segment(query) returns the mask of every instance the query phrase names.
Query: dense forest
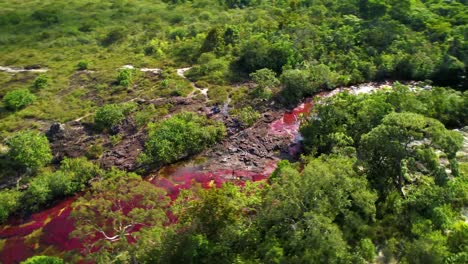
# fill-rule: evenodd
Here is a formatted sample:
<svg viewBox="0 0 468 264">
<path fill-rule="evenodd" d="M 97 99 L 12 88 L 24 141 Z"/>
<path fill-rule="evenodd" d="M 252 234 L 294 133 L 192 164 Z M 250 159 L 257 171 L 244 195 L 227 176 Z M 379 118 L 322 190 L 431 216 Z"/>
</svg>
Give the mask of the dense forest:
<svg viewBox="0 0 468 264">
<path fill-rule="evenodd" d="M 81 0 L 59 1 L 8 0 L 0 2 L 0 263 L 247 263 L 429 263 L 460 264 L 468 262 L 468 8 L 466 0 L 152 0 Z"/>
</svg>

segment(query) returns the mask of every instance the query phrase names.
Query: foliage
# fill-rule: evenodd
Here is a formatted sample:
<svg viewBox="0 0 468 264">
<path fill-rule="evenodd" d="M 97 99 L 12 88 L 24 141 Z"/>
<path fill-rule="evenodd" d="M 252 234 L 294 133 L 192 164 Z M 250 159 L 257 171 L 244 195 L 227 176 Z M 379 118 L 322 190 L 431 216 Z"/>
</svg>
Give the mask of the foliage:
<svg viewBox="0 0 468 264">
<path fill-rule="evenodd" d="M 135 74 L 133 69 L 120 69 L 117 76 L 117 83 L 122 86 L 126 87 L 130 87 L 133 83 L 134 79 L 134 74 Z"/>
<path fill-rule="evenodd" d="M 232 111 L 233 116 L 237 118 L 248 127 L 252 126 L 261 116 L 261 115 L 258 111 L 254 110 L 251 106 L 247 106 L 238 110 L 236 109 Z"/>
<path fill-rule="evenodd" d="M 9 92 L 3 97 L 3 101 L 6 108 L 13 110 L 18 110 L 27 106 L 31 104 L 36 101 L 36 96 L 31 93 L 28 89 L 17 89 L 19 90 L 14 90 Z"/>
<path fill-rule="evenodd" d="M 86 70 L 89 68 L 89 62 L 87 61 L 79 61 L 76 67 L 77 67 L 77 69 L 81 71 Z"/>
<path fill-rule="evenodd" d="M 196 191 L 183 191 L 172 207 L 178 219 L 177 228 L 181 232 L 169 233 L 165 240 L 168 244 L 163 244 L 161 248 L 156 248 L 146 256 L 148 262 L 165 263 L 173 263 L 181 261 L 185 263 L 210 263 L 214 261 L 229 263 L 233 262 L 237 253 L 242 252 L 243 238 L 249 231 L 249 226 L 253 224 L 252 214 L 259 209 L 260 201 L 260 184 L 246 182 L 244 188 L 233 184 L 227 183 L 219 188 L 209 189 L 200 189 Z"/>
<path fill-rule="evenodd" d="M 104 149 L 102 145 L 98 143 L 96 143 L 89 146 L 86 153 L 86 157 L 90 159 L 99 159 L 102 155 L 104 151 Z"/>
<path fill-rule="evenodd" d="M 47 76 L 30 72 L 0 72 L 0 94 L 5 95 L 32 83 L 38 100 L 21 111 L 0 111 L 0 135 L 7 139 L 17 131 L 40 127 L 46 122 L 69 122 L 92 112 L 96 106 L 139 99 L 149 101 L 159 97 L 186 96 L 193 90 L 191 84 L 167 67 L 192 67 L 186 76 L 202 88 L 209 88 L 209 104 L 220 104 L 231 98 L 231 105 L 250 118 L 256 115 L 249 109 L 263 109 L 273 101 L 293 104 L 324 89 L 382 80 L 416 80 L 457 89 L 436 88 L 421 90 L 395 85 L 393 91 L 382 91 L 369 95 L 342 94 L 315 102 L 311 118 L 302 124 L 305 154 L 297 165 L 282 161 L 263 189 L 247 194 L 249 188 L 230 186 L 184 194 L 174 211 L 181 220 L 177 225 L 163 227 L 159 221 L 154 228 L 141 228 L 136 243 L 120 244 L 107 251 L 101 250 L 91 262 L 101 263 L 117 262 L 178 263 L 182 259 L 187 262 L 258 263 L 363 263 L 375 261 L 376 249 L 381 250 L 385 262 L 414 263 L 466 263 L 466 225 L 459 212 L 468 202 L 467 166 L 463 152 L 456 153 L 460 145 L 460 135 L 447 129 L 466 127 L 468 118 L 467 66 L 468 62 L 466 43 L 467 1 L 373 0 L 305 0 L 271 1 L 248 0 L 80 1 L 19 1 L 0 1 L 0 65 L 29 69 L 49 68 Z M 13 214 L 25 214 L 52 204 L 55 200 L 83 189 L 91 179 L 111 178 L 117 181 L 127 173 L 114 169 L 104 172 L 86 162 L 68 160 L 57 169 L 53 167 L 28 172 L 18 184 L 29 187 L 26 191 L 1 191 L 0 216 L 4 219 Z M 203 118 L 194 122 L 181 118 L 169 119 L 149 126 L 150 137 L 146 152 L 146 160 L 162 164 L 196 153 L 221 138 L 221 126 Z M 135 119 L 141 130 L 147 123 L 168 114 L 167 107 L 143 107 L 130 118 L 137 106 L 120 104 L 121 110 L 105 113 L 103 129 Z M 160 74 L 130 70 L 115 74 L 124 64 L 133 64 L 135 68 L 160 67 L 164 69 Z M 93 61 L 93 71 L 76 73 L 78 60 Z M 2 184 L 13 179 L 3 177 L 24 172 L 11 166 L 2 172 Z M 245 86 L 251 73 L 259 88 L 251 93 Z M 27 246 L 41 241 L 27 235 Z M 9 153 L 0 163 L 9 165 Z M 36 250 L 54 251 L 39 245 Z M 104 139 L 108 135 L 94 134 Z M 106 223 L 109 228 L 116 223 Z"/>
<path fill-rule="evenodd" d="M 452 90 L 437 88 L 428 91 L 424 90 L 415 93 L 410 91 L 408 87 L 396 84 L 393 91 L 379 91 L 369 95 L 365 94 L 353 95 L 346 93 L 342 93 L 330 98 L 323 99 L 323 103 L 316 105 L 311 119 L 301 127 L 301 133 L 304 137 L 305 146 L 308 152 L 317 154 L 333 152 L 347 146 L 358 147 L 362 135 L 369 132 L 376 126 L 380 124 L 385 116 L 393 111 L 400 112 L 412 112 L 438 119 L 448 126 L 466 126 L 468 120 L 465 112 L 466 104 L 465 94 Z"/>
<path fill-rule="evenodd" d="M 223 138 L 225 131 L 223 124 L 206 119 L 206 118 L 190 112 L 183 112 L 163 121 L 156 123 L 150 123 L 148 126 L 148 140 L 145 145 L 145 154 L 142 158 L 143 161 L 161 165 L 176 161 L 181 158 L 195 154 L 201 151 L 206 147 L 212 145 Z"/>
<path fill-rule="evenodd" d="M 358 175 L 352 168 L 353 160 L 348 158 L 338 157 L 323 157 L 309 161 L 301 174 L 289 164 L 282 165 L 277 172 L 270 189 L 263 201 L 264 206 L 259 215 L 260 234 L 264 234 L 261 240 L 258 253 L 262 255 L 261 259 L 268 259 L 271 251 L 266 251 L 273 245 L 282 253 L 278 256 L 281 261 L 319 262 L 323 259 L 327 262 L 335 262 L 348 259 L 351 253 L 348 249 L 347 243 L 366 238 L 366 233 L 375 216 L 376 209 L 374 203 L 377 197 L 375 193 L 369 190 L 366 179 Z"/>
<path fill-rule="evenodd" d="M 98 260 L 102 262 L 114 260 L 122 257 L 122 251 L 131 251 L 130 239 L 138 239 L 143 232 L 139 229 L 148 225 L 162 227 L 167 220 L 164 208 L 168 207 L 168 198 L 164 196 L 164 191 L 139 178 L 123 176 L 102 181 L 93 182 L 91 190 L 77 200 L 73 205 L 73 210 L 71 216 L 77 224 L 71 236 L 79 238 L 84 243 L 90 254 L 87 256 Z M 92 248 L 98 248 L 101 249 L 97 252 Z"/>
<path fill-rule="evenodd" d="M 65 263 L 63 260 L 57 257 L 45 256 L 34 256 L 20 263 L 25 264 L 61 264 Z"/>
<path fill-rule="evenodd" d="M 8 157 L 18 164 L 29 169 L 35 170 L 42 167 L 46 165 L 50 162 L 52 158 L 52 154 L 50 148 L 49 143 L 46 137 L 38 132 L 32 131 L 22 131 L 17 133 L 7 140 L 7 144 L 9 148 Z"/>
<path fill-rule="evenodd" d="M 279 81 L 276 77 L 276 73 L 269 69 L 265 68 L 256 71 L 250 74 L 250 76 L 254 82 L 258 85 L 256 89 L 257 90 L 253 92 L 260 98 L 264 98 L 268 99 L 270 98 L 272 93 L 271 89 L 279 85 Z"/>
<path fill-rule="evenodd" d="M 108 129 L 112 127 L 113 126 L 120 124 L 125 118 L 125 116 L 123 106 L 116 104 L 108 104 L 101 107 L 96 111 L 95 118 L 95 122 L 97 127 L 101 129 Z"/>
<path fill-rule="evenodd" d="M 43 74 L 40 74 L 34 81 L 32 87 L 35 89 L 41 89 L 46 88 L 49 84 L 49 79 L 47 75 Z"/>
<path fill-rule="evenodd" d="M 280 40 L 272 43 L 262 35 L 254 35 L 242 46 L 241 55 L 236 63 L 239 70 L 244 71 L 247 73 L 251 73 L 264 68 L 268 68 L 277 73 L 281 73 L 284 67 L 292 67 L 301 62 L 299 56 L 291 42 L 284 40 Z"/>
<path fill-rule="evenodd" d="M 4 190 L 0 192 L 0 223 L 2 223 L 6 221 L 10 215 L 18 209 L 20 205 L 19 202 L 20 192 L 15 190 Z"/>
<path fill-rule="evenodd" d="M 74 159 L 66 158 L 61 163 L 60 168 L 54 172 L 46 172 L 37 176 L 31 180 L 29 188 L 22 193 L 21 200 L 22 209 L 25 211 L 36 211 L 45 206 L 56 199 L 72 195 L 84 189 L 88 184 L 91 179 L 104 176 L 104 172 L 96 165 L 84 158 L 78 158 Z"/>
</svg>

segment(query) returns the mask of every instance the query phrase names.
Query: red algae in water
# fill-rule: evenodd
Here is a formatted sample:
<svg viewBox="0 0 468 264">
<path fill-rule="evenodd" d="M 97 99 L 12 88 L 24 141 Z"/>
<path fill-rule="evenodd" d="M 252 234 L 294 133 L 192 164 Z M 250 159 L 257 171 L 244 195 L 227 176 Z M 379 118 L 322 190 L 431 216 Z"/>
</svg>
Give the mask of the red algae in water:
<svg viewBox="0 0 468 264">
<path fill-rule="evenodd" d="M 2 230 L 0 232 L 0 239 L 3 239 L 13 237 L 22 237 L 28 235 L 34 231 L 42 227 L 44 223 L 42 221 L 40 222 L 33 222 L 18 226 L 14 226 L 6 227 Z"/>
<path fill-rule="evenodd" d="M 30 220 L 25 225 L 9 226 L 0 231 L 3 237 L 8 237 L 7 244 L 0 254 L 0 258 L 3 263 L 12 263 L 21 261 L 50 246 L 51 246 L 61 251 L 82 250 L 83 246 L 78 239 L 70 239 L 69 235 L 74 229 L 74 222 L 69 217 L 71 210 L 71 205 L 77 198 L 72 198 L 64 201 L 51 208 L 31 216 Z M 172 200 L 176 200 L 180 190 L 192 188 L 197 184 L 203 188 L 221 187 L 222 184 L 227 181 L 233 181 L 237 184 L 244 185 L 246 180 L 258 181 L 266 179 L 276 166 L 276 162 L 272 160 L 271 164 L 267 164 L 265 171 L 261 173 L 242 170 L 234 170 L 226 169 L 209 172 L 203 171 L 198 167 L 172 168 L 168 177 L 158 177 L 150 182 L 154 185 L 165 189 Z M 24 236 L 31 233 L 39 228 L 43 228 L 40 239 L 39 250 L 35 251 L 32 247 L 24 244 Z M 177 222 L 177 218 L 168 209 L 167 214 L 169 220 L 168 224 L 172 224 Z M 128 240 L 135 241 L 133 236 Z M 138 228 L 131 231 L 136 231 L 140 228 Z"/>
<path fill-rule="evenodd" d="M 307 99 L 305 103 L 300 104 L 300 105 L 289 112 L 285 113 L 281 119 L 277 120 L 270 124 L 270 128 L 269 133 L 277 135 L 287 135 L 296 141 L 298 137 L 299 133 L 299 128 L 301 116 L 308 116 L 313 106 L 313 102 L 312 99 Z"/>
<path fill-rule="evenodd" d="M 74 230 L 74 221 L 69 216 L 71 211 L 71 207 L 67 207 L 57 216 L 44 226 L 43 231 L 40 242 L 45 245 L 51 245 L 56 247 L 62 251 L 67 251 L 75 249 L 81 248 L 82 246 L 78 239 L 73 238 L 73 239 L 69 237 L 70 233 Z"/>
<path fill-rule="evenodd" d="M 20 237 L 16 237 L 9 239 L 5 242 L 5 246 L 0 254 L 0 262 L 5 264 L 14 263 L 18 263 L 34 255 L 34 251 L 32 247 L 25 244 L 24 238 Z"/>
</svg>

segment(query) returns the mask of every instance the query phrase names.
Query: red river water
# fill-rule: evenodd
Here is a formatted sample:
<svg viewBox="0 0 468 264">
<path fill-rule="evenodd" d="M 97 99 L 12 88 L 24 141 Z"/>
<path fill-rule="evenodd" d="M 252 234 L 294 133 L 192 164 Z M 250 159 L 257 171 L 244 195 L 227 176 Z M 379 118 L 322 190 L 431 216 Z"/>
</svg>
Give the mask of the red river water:
<svg viewBox="0 0 468 264">
<path fill-rule="evenodd" d="M 66 256 L 70 256 L 73 250 L 79 251 L 82 247 L 80 241 L 70 238 L 69 234 L 74 230 L 74 222 L 69 217 L 71 210 L 71 205 L 78 197 L 72 197 L 58 203 L 46 210 L 36 213 L 25 219 L 11 219 L 6 225 L 0 226 L 0 262 L 5 264 L 16 263 L 38 254 Z M 181 167 L 177 165 L 168 166 L 159 171 L 157 176 L 150 179 L 151 183 L 166 190 L 170 199 L 175 199 L 178 195 L 180 190 L 191 188 L 195 182 L 205 188 L 218 187 L 225 181 L 235 181 L 241 184 L 246 180 L 258 181 L 266 179 L 276 167 L 276 162 L 271 164 L 265 164 L 264 172 L 258 173 L 226 169 L 209 172 L 202 171 L 196 166 Z M 292 142 L 297 143 L 300 139 L 299 128 L 301 117 L 308 115 L 314 103 L 313 99 L 308 99 L 290 112 L 285 113 L 281 119 L 271 123 L 269 133 L 291 136 Z M 293 144 L 290 151 L 296 153 L 298 144 Z M 319 94 L 318 97 L 328 96 L 337 92 Z"/>
</svg>

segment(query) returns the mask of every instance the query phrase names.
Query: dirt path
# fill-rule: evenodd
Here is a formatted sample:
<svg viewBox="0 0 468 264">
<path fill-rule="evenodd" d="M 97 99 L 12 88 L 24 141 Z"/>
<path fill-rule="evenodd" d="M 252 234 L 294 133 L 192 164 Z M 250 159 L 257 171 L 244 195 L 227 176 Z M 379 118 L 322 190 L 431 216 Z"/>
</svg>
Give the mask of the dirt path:
<svg viewBox="0 0 468 264">
<path fill-rule="evenodd" d="M 195 89 L 187 96 L 190 98 L 194 97 L 196 92 L 197 91 L 198 91 L 205 96 L 207 102 L 209 101 L 208 94 L 208 88 L 198 88 L 195 84 L 195 83 L 189 80 L 185 75 L 186 72 L 192 68 L 193 67 L 185 67 L 187 68 L 183 68 L 177 69 L 177 75 L 181 77 L 190 82 L 191 86 Z"/>
<path fill-rule="evenodd" d="M 1 71 L 9 73 L 13 73 L 30 72 L 43 73 L 48 71 L 50 69 L 45 68 L 31 69 L 27 69 L 18 67 L 14 67 L 0 66 L 0 71 Z"/>
</svg>

